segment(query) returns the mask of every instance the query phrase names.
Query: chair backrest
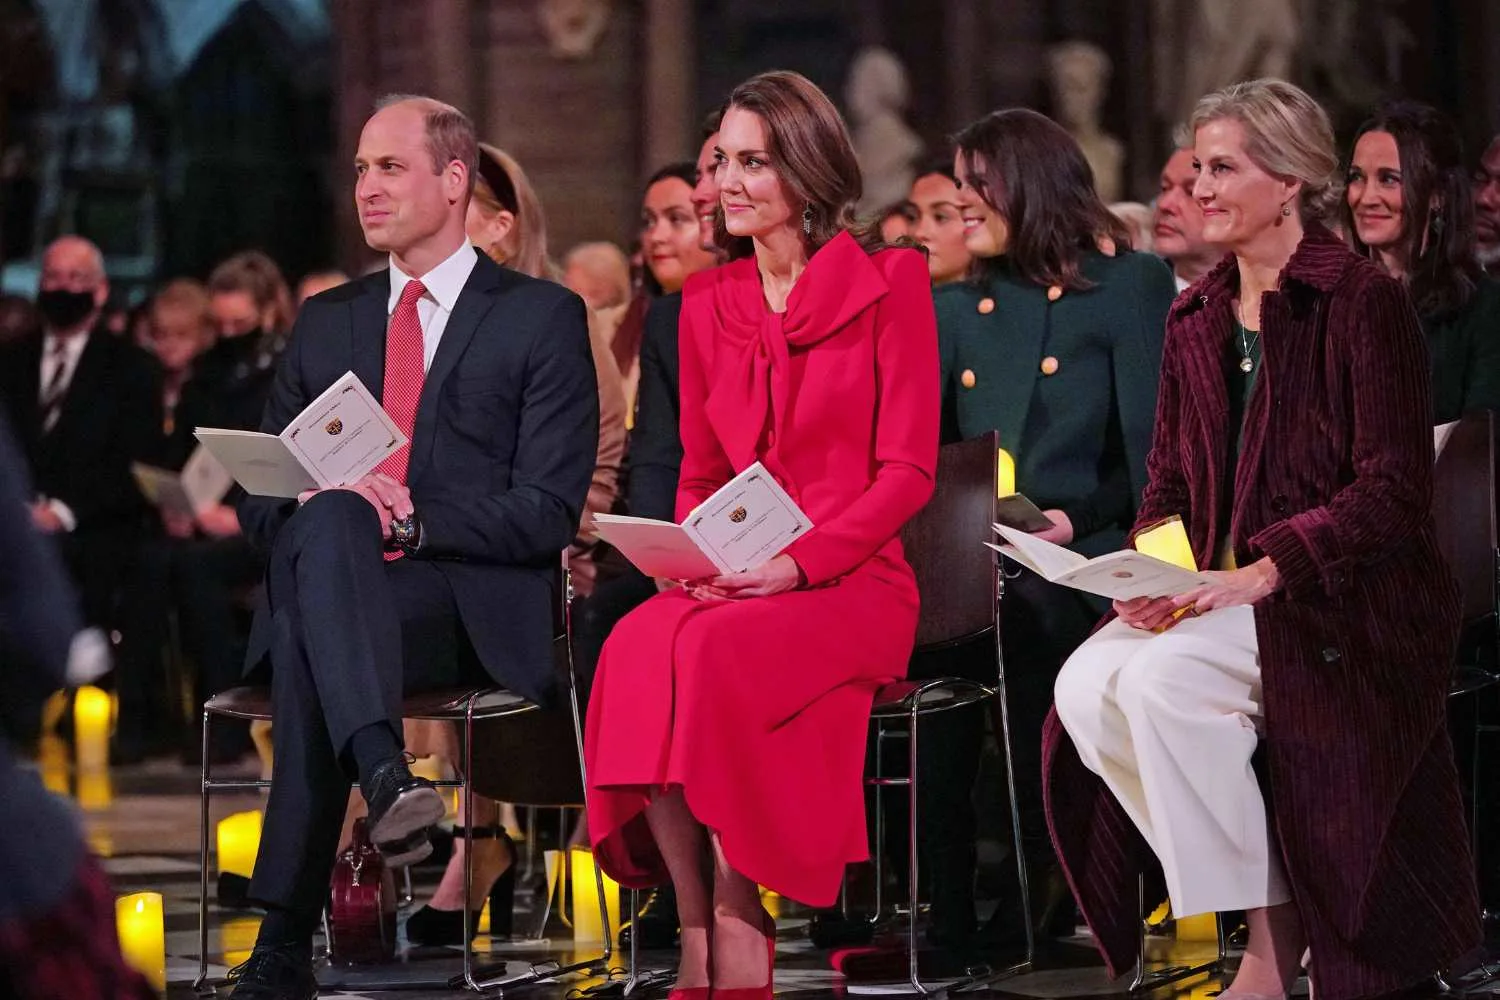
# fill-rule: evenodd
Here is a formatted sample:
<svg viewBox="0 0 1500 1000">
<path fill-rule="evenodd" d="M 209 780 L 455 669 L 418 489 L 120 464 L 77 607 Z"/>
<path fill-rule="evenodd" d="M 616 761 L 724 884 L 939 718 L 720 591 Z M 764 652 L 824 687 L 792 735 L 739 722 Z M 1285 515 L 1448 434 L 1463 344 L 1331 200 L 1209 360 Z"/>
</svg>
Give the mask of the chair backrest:
<svg viewBox="0 0 1500 1000">
<path fill-rule="evenodd" d="M 909 521 L 901 533 L 906 556 L 915 573 L 922 605 L 915 642 L 919 649 L 941 647 L 981 635 L 995 626 L 999 564 L 993 552 L 982 543 L 994 538 L 998 433 L 992 432 L 974 439 L 943 446 L 939 454 L 934 494 L 926 506 Z"/>
<path fill-rule="evenodd" d="M 1468 413 L 1446 432 L 1446 438 L 1436 456 L 1433 487 L 1433 509 L 1438 545 L 1461 588 L 1464 623 L 1471 623 L 1497 613 L 1497 551 L 1500 547 L 1496 504 L 1494 418 L 1488 410 Z"/>
<path fill-rule="evenodd" d="M 554 583 L 557 600 L 554 606 L 554 658 L 559 687 L 556 707 L 474 724 L 475 764 L 472 781 L 476 794 L 506 802 L 536 806 L 576 806 L 584 801 L 577 746 L 577 736 L 567 698 L 573 664 L 570 654 L 572 602 L 574 596 L 565 550 Z"/>
</svg>

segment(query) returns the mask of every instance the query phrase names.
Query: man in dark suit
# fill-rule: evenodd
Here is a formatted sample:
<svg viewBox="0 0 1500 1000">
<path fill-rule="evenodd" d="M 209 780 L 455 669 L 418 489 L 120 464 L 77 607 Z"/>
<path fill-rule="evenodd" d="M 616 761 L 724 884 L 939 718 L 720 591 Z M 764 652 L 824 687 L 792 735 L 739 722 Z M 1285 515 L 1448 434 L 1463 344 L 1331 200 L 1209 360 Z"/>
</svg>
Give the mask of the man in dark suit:
<svg viewBox="0 0 1500 1000">
<path fill-rule="evenodd" d="M 44 253 L 37 305 L 44 319 L 44 333 L 7 347 L 0 356 L 0 394 L 16 430 L 38 494 L 30 504 L 31 520 L 40 531 L 54 537 L 80 589 L 85 619 L 94 625 L 115 626 L 114 605 L 123 570 L 132 554 L 145 508 L 129 471 L 132 462 L 150 458 L 161 423 L 161 404 L 153 362 L 143 351 L 96 326 L 109 292 L 99 248 L 85 239 L 68 235 L 55 241 Z"/>
<path fill-rule="evenodd" d="M 266 606 L 257 616 L 251 639 L 250 667 L 270 653 L 275 771 L 250 896 L 268 909 L 255 950 L 237 975 L 236 998 L 311 998 L 317 993 L 310 960 L 311 939 L 328 887 L 351 775 L 356 775 L 369 808 L 369 833 L 392 865 L 409 864 L 431 852 L 426 831 L 445 811 L 431 783 L 411 776 L 402 753 L 400 707 L 402 693 L 477 680 L 495 682 L 541 703 L 552 699 L 553 586 L 563 552 L 576 533 L 594 465 L 598 424 L 597 391 L 583 303 L 564 288 L 498 267 L 467 244 L 463 225 L 478 153 L 473 126 L 460 111 L 430 99 L 405 96 L 385 100 L 361 133 L 356 162 L 356 201 L 367 244 L 390 255 L 390 268 L 309 299 L 299 316 L 272 388 L 262 427 L 277 433 L 334 380 L 352 369 L 411 439 L 375 472 L 350 486 L 306 493 L 296 502 L 251 496 L 239 508 L 248 536 L 270 548 Z"/>
</svg>

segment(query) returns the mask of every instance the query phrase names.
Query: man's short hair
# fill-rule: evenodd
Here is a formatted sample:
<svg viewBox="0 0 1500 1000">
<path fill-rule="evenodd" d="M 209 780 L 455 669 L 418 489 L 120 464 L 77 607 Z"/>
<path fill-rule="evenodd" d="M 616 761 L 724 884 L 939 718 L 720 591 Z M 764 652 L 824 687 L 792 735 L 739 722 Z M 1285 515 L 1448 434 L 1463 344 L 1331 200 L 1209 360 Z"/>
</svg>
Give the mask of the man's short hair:
<svg viewBox="0 0 1500 1000">
<path fill-rule="evenodd" d="M 417 102 L 425 107 L 424 128 L 427 149 L 433 164 L 434 173 L 442 173 L 448 164 L 456 160 L 465 165 L 468 182 L 468 192 L 472 194 L 477 173 L 479 156 L 477 133 L 471 119 L 456 107 L 424 95 L 401 93 L 385 95 L 376 102 L 376 112 L 403 102 Z"/>
</svg>

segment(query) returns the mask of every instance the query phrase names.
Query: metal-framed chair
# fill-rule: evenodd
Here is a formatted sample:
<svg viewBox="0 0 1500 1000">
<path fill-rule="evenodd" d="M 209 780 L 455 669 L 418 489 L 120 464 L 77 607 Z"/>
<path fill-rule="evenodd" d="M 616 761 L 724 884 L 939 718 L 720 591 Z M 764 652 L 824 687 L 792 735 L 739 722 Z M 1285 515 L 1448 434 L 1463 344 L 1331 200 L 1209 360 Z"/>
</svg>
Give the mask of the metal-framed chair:
<svg viewBox="0 0 1500 1000">
<path fill-rule="evenodd" d="M 921 719 L 997 697 L 1010 802 L 1012 829 L 1026 935 L 1026 955 L 1020 963 L 967 980 L 964 986 L 993 983 L 1031 969 L 1035 947 L 1030 918 L 1030 886 L 1021 842 L 1020 815 L 1015 803 L 1015 783 L 1000 627 L 1000 605 L 1004 583 L 998 556 L 983 543 L 991 539 L 996 512 L 996 466 L 999 435 L 993 433 L 941 448 L 932 500 L 901 531 L 905 554 L 916 576 L 922 604 L 915 641 L 917 651 L 938 650 L 988 638 L 996 644 L 997 674 L 993 684 L 955 677 L 895 682 L 878 691 L 870 714 L 876 729 L 876 773 L 865 781 L 876 789 L 876 893 L 874 921 L 886 919 L 882 890 L 884 863 L 883 789 L 900 786 L 907 789 L 909 838 L 906 921 L 909 982 L 915 992 L 925 994 L 959 985 L 927 986 L 919 975 L 917 930 L 920 892 L 918 726 Z M 880 767 L 882 744 L 891 739 L 907 739 L 908 772 L 905 777 L 886 777 Z"/>
<path fill-rule="evenodd" d="M 1224 971 L 1227 958 L 1228 942 L 1222 914 L 1215 913 L 1217 953 L 1214 959 L 1205 963 L 1182 965 L 1170 965 L 1160 969 L 1148 971 L 1149 904 L 1146 895 L 1146 881 L 1144 875 L 1138 877 L 1138 906 L 1142 914 L 1138 944 L 1138 954 L 1133 978 L 1127 989 L 1129 993 L 1148 992 L 1195 976 L 1214 974 Z"/>
<path fill-rule="evenodd" d="M 467 816 L 471 815 L 475 790 L 475 757 L 476 736 L 483 740 L 484 729 L 475 725 L 542 714 L 538 706 L 511 692 L 496 687 L 470 686 L 417 694 L 403 699 L 402 718 L 454 723 L 462 727 L 463 768 L 458 777 L 434 781 L 435 786 L 460 788 Z M 214 992 L 207 984 L 209 823 L 210 796 L 217 791 L 269 789 L 271 781 L 262 779 L 219 779 L 212 777 L 209 749 L 212 721 L 217 717 L 272 721 L 269 690 L 242 686 L 208 699 L 203 708 L 203 756 L 200 785 L 199 970 L 192 987 L 200 994 Z M 608 966 L 614 950 L 608 919 L 603 919 L 603 955 L 563 965 L 557 962 L 534 963 L 522 974 L 506 977 L 503 968 L 476 968 L 472 943 L 473 847 L 472 826 L 465 824 L 465 939 L 462 974 L 449 980 L 449 985 L 482 993 L 574 972 L 591 973 Z M 573 587 L 564 552 L 560 560 L 554 626 L 554 653 L 568 680 L 573 748 L 577 751 L 578 771 L 574 778 L 580 791 L 584 784 L 583 734 L 578 682 L 571 648 Z M 603 875 L 595 862 L 594 869 L 600 914 L 607 914 Z M 361 982 L 360 989 L 409 989 L 411 982 Z"/>
<path fill-rule="evenodd" d="M 1500 683 L 1495 664 L 1500 661 L 1500 524 L 1497 519 L 1495 416 L 1488 410 L 1467 412 L 1458 422 L 1435 429 L 1435 460 L 1433 478 L 1433 511 L 1438 547 L 1458 583 L 1461 595 L 1463 643 L 1453 669 L 1448 696 L 1450 701 L 1482 693 Z M 1485 720 L 1476 704 L 1472 737 L 1470 769 L 1470 831 L 1476 870 L 1483 872 L 1480 851 L 1483 842 L 1481 821 L 1483 738 L 1500 733 L 1500 725 Z M 1473 990 L 1500 980 L 1500 967 L 1483 963 L 1480 977 L 1463 980 L 1463 989 Z M 1439 977 L 1440 988 L 1448 985 Z"/>
</svg>

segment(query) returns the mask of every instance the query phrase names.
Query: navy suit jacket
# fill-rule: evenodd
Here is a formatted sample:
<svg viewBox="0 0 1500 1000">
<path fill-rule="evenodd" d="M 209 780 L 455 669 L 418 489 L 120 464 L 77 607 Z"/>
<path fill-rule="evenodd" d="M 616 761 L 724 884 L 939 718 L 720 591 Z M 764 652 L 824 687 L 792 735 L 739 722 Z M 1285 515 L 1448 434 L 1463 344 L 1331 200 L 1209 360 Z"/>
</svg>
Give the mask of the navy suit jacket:
<svg viewBox="0 0 1500 1000">
<path fill-rule="evenodd" d="M 646 317 L 641 349 L 637 412 L 628 455 L 627 508 L 630 515 L 674 521 L 677 488 L 683 453 L 679 428 L 680 420 L 678 326 L 683 296 L 679 292 L 662 296 L 651 303 Z"/>
<path fill-rule="evenodd" d="M 553 664 L 554 584 L 562 553 L 577 532 L 595 461 L 598 429 L 597 384 L 582 300 L 561 286 L 504 269 L 476 251 L 478 259 L 450 317 L 425 380 L 414 425 L 408 483 L 423 533 L 417 558 L 433 560 L 450 582 L 463 624 L 481 662 L 496 681 L 534 701 L 549 702 L 557 687 Z M 382 391 L 390 272 L 383 270 L 313 297 L 304 305 L 278 370 L 261 429 L 276 434 L 333 381 L 352 369 L 378 399 Z M 245 532 L 267 548 L 296 509 L 294 501 L 248 496 L 238 507 Z M 248 667 L 256 666 L 269 647 L 269 615 L 262 608 L 252 630 Z"/>
</svg>

